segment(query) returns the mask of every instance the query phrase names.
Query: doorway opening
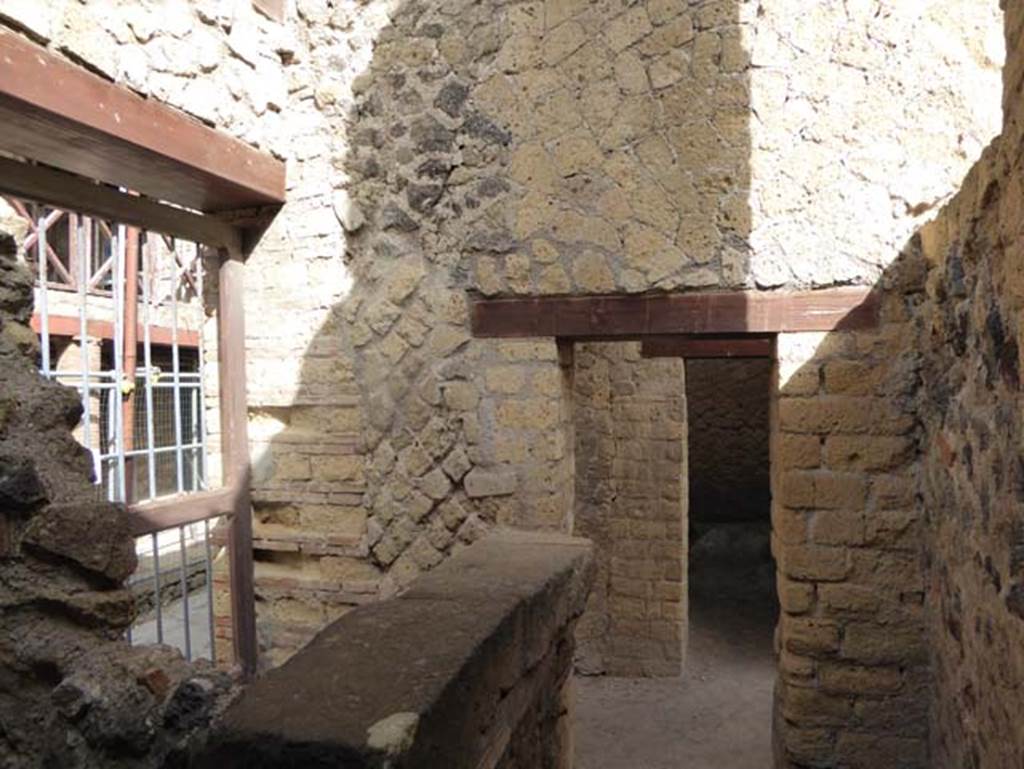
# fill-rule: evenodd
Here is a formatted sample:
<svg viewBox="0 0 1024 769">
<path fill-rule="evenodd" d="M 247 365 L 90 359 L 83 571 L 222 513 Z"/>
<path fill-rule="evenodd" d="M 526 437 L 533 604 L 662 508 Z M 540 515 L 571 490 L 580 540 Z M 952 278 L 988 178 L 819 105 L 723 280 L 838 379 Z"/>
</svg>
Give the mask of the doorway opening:
<svg viewBox="0 0 1024 769">
<path fill-rule="evenodd" d="M 597 583 L 577 635 L 577 767 L 586 769 L 644 766 L 648 769 L 762 769 L 770 760 L 771 703 L 776 672 L 772 637 L 779 613 L 770 540 L 769 409 L 773 363 L 769 357 L 689 359 L 678 357 L 647 358 L 638 342 L 585 342 L 575 345 L 573 381 L 576 477 L 575 533 L 595 541 L 598 565 Z"/>
</svg>

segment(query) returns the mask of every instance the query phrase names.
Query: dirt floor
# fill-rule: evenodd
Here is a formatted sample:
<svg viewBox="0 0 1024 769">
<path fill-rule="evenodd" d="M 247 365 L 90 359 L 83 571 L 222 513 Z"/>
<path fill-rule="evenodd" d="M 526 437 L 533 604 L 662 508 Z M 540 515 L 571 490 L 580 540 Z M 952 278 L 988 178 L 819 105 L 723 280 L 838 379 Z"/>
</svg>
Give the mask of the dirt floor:
<svg viewBox="0 0 1024 769">
<path fill-rule="evenodd" d="M 698 583 L 691 589 L 691 623 L 687 669 L 681 679 L 576 678 L 576 769 L 769 769 L 771 765 L 770 727 L 772 692 L 775 675 L 772 642 L 776 609 L 770 600 L 752 600 L 751 592 L 737 595 L 735 589 L 713 577 Z"/>
</svg>

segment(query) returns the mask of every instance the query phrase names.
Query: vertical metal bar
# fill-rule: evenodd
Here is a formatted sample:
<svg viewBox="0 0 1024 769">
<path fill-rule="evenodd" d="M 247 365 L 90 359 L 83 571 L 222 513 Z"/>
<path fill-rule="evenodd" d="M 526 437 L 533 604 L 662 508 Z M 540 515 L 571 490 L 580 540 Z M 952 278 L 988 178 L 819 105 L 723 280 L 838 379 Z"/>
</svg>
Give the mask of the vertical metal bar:
<svg viewBox="0 0 1024 769">
<path fill-rule="evenodd" d="M 172 348 L 173 402 L 174 423 L 175 435 L 175 456 L 177 492 L 180 493 L 184 491 L 183 466 L 181 397 L 180 366 L 178 335 L 178 309 L 177 305 L 178 277 L 176 261 L 172 260 L 174 267 L 171 272 Z M 177 240 L 174 244 L 175 253 L 177 248 Z"/>
<path fill-rule="evenodd" d="M 258 654 L 256 640 L 251 507 L 245 376 L 244 270 L 243 254 L 240 244 L 222 252 L 218 283 L 219 305 L 218 322 L 219 373 L 223 451 L 226 480 L 236 491 L 228 538 L 234 651 L 236 660 L 246 676 L 252 676 L 256 670 Z"/>
<path fill-rule="evenodd" d="M 49 379 L 51 372 L 50 349 L 50 337 L 48 317 L 48 271 L 47 248 L 47 219 L 44 207 L 39 205 L 37 223 L 37 250 L 39 286 L 39 298 L 41 337 L 41 356 L 42 374 Z"/>
<path fill-rule="evenodd" d="M 191 396 L 189 402 L 190 407 L 191 437 L 190 443 L 194 445 L 189 450 L 191 471 L 190 491 L 197 491 L 201 488 L 199 471 L 200 467 L 200 451 L 194 447 L 200 440 L 199 433 L 199 399 L 201 388 L 201 377 L 196 384 L 190 386 Z"/>
<path fill-rule="evenodd" d="M 213 588 L 213 562 L 210 541 L 210 523 L 207 519 L 203 521 L 204 529 L 206 588 L 209 642 L 210 660 L 216 662 L 214 597 Z"/>
<path fill-rule="evenodd" d="M 108 406 L 107 431 L 107 452 L 101 452 L 100 459 L 101 467 L 106 463 L 105 471 L 107 476 L 106 488 L 108 501 L 113 502 L 117 501 L 116 488 L 116 472 L 117 438 L 116 420 L 115 413 L 119 412 L 116 384 L 105 389 L 105 394 Z"/>
<path fill-rule="evenodd" d="M 197 243 L 197 290 L 199 297 L 200 310 L 199 347 L 198 351 L 199 359 L 199 386 L 198 390 L 199 410 L 199 441 L 201 445 L 201 476 L 202 482 L 198 488 L 209 489 L 207 438 L 207 427 L 205 389 L 206 380 L 205 376 L 206 368 L 205 321 L 205 293 L 204 284 L 205 266 L 202 256 L 201 248 Z"/>
<path fill-rule="evenodd" d="M 128 227 L 122 230 L 124 237 L 124 286 L 122 296 L 122 310 L 121 314 L 123 345 L 122 361 L 126 379 L 121 402 L 124 452 L 135 450 L 135 433 L 134 429 L 136 396 L 137 371 L 138 287 L 139 247 L 140 234 L 138 228 Z M 136 497 L 135 486 L 135 456 L 127 463 L 126 486 L 125 502 L 134 502 Z"/>
<path fill-rule="evenodd" d="M 154 418 L 153 377 L 151 341 L 151 314 L 154 241 L 147 237 L 144 247 L 143 282 L 144 334 L 144 361 L 145 373 L 144 378 L 146 413 L 146 438 L 149 499 L 157 497 Z"/>
<path fill-rule="evenodd" d="M 153 532 L 151 539 L 153 551 L 154 587 L 157 630 L 157 643 L 163 643 L 163 635 L 162 598 L 161 592 L 160 575 L 159 548 L 158 534 Z"/>
<path fill-rule="evenodd" d="M 75 216 L 76 227 L 73 236 L 77 244 L 75 249 L 79 298 L 79 333 L 80 347 L 81 387 L 83 411 L 82 421 L 84 444 L 95 458 L 98 447 L 93 446 L 91 419 L 91 381 L 89 369 L 90 339 L 88 333 L 88 247 L 85 230 L 87 218 Z M 102 483 L 102 473 L 100 468 L 96 468 L 96 483 Z"/>
<path fill-rule="evenodd" d="M 185 656 L 190 662 L 192 658 L 191 649 L 191 636 L 189 604 L 187 552 L 184 526 L 178 526 L 179 537 L 181 580 L 183 625 L 184 633 Z"/>
<path fill-rule="evenodd" d="M 117 479 L 117 487 L 116 502 L 126 502 L 124 423 L 123 425 L 123 412 L 120 406 L 124 391 L 123 351 L 125 330 L 123 325 L 124 315 L 125 264 L 126 229 L 124 225 L 117 225 L 114 248 L 114 367 L 114 412 Z"/>
</svg>

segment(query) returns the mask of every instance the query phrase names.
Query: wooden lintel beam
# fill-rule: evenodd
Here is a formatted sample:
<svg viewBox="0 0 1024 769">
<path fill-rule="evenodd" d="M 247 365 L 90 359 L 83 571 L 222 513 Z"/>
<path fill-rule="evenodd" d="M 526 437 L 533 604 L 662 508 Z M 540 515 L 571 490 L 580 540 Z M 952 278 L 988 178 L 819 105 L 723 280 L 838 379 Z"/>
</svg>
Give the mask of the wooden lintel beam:
<svg viewBox="0 0 1024 769">
<path fill-rule="evenodd" d="M 123 193 L 114 188 L 71 174 L 45 166 L 22 162 L 0 157 L 0 192 L 24 199 L 196 242 L 211 247 L 231 248 L 239 245 L 242 236 L 238 229 L 215 215 L 198 214 L 137 196 Z"/>
<path fill-rule="evenodd" d="M 641 343 L 641 355 L 646 358 L 660 358 L 677 357 L 687 359 L 733 358 L 772 358 L 774 346 L 772 336 L 751 335 L 726 337 L 718 336 L 682 336 L 664 335 L 644 338 Z"/>
<path fill-rule="evenodd" d="M 868 287 L 845 287 L 819 290 L 766 292 L 738 291 L 644 295 L 607 295 L 595 296 L 476 299 L 471 302 L 471 325 L 474 336 L 496 338 L 555 337 L 560 338 L 638 338 L 660 334 L 769 334 L 787 332 L 851 330 L 875 327 L 878 323 L 879 303 L 877 295 Z"/>
<path fill-rule="evenodd" d="M 154 198 L 206 212 L 284 203 L 285 169 L 283 162 L 154 99 L 148 99 L 100 77 L 13 32 L 0 29 L 0 151 L 33 160 Z"/>
</svg>

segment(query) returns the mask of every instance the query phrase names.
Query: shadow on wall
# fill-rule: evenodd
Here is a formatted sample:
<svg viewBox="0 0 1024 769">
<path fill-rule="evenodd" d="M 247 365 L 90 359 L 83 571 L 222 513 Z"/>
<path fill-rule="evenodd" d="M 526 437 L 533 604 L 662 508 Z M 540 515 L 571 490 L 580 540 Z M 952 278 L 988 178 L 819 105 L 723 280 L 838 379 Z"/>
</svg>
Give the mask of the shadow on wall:
<svg viewBox="0 0 1024 769">
<path fill-rule="evenodd" d="M 1022 165 L 1019 50 L 1024 14 L 1017 6 L 1006 17 L 1010 56 L 1004 75 L 1005 132 L 986 149 L 951 201 L 913 236 L 874 286 L 883 303 L 877 331 L 779 336 L 778 396 L 773 409 L 773 537 L 783 614 L 777 636 L 780 656 L 775 725 L 776 766 L 868 767 L 897 763 L 901 767 L 1018 765 L 1024 758 L 1018 692 L 1024 680 L 1024 615 L 1019 598 L 1024 571 L 1019 555 L 1024 467 L 1020 461 L 1020 283 L 1023 190 L 1014 179 Z"/>
<path fill-rule="evenodd" d="M 335 308 L 302 359 L 300 393 L 255 469 L 254 498 L 263 535 L 258 582 L 265 647 L 291 648 L 344 608 L 391 592 L 493 523 L 562 530 L 572 525 L 573 463 L 565 380 L 554 341 L 478 342 L 468 336 L 466 293 L 600 293 L 748 285 L 751 96 L 739 14 L 752 3 L 584 2 L 523 3 L 408 0 L 379 36 L 371 66 L 357 82 L 358 106 L 344 116 L 351 151 L 340 161 L 350 178 L 348 257 L 355 283 L 347 301 Z M 1007 69 L 1008 133 L 972 176 L 962 198 L 882 276 L 883 325 L 877 332 L 782 336 L 773 422 L 774 541 L 780 576 L 778 766 L 926 766 L 927 637 L 934 650 L 933 759 L 953 765 L 1020 764 L 1021 606 L 1019 416 L 1018 320 L 1020 173 L 1020 62 Z M 110 549 L 86 536 L 53 539 L 53 533 L 81 531 L 83 517 L 38 495 L 29 501 L 33 521 L 18 521 L 18 538 L 36 521 L 58 518 L 30 548 L 45 557 L 11 561 L 3 574 L 20 579 L 1 639 L 14 661 L 4 682 L 4 730 L 67 765 L 90 759 L 84 741 L 71 745 L 47 697 L 55 684 L 85 734 L 104 739 L 114 754 L 151 752 L 162 715 L 143 726 L 113 716 L 175 707 L 177 694 L 160 701 L 146 683 L 154 651 L 107 642 L 131 617 L 121 582 L 132 566 L 127 524 L 114 512 L 91 528 L 121 528 Z M 25 397 L 3 414 L 13 450 L 42 458 L 56 450 L 77 467 L 70 437 L 71 403 L 48 399 L 28 366 L 1 368 Z M 3 354 L 24 363 L 31 339 L 23 318 L 3 326 Z M 800 149 L 822 156 L 825 170 L 841 168 L 815 131 L 801 132 Z M 117 701 L 86 703 L 97 679 L 123 681 Z M 173 685 L 184 699 L 225 685 L 212 673 L 204 683 Z M 1009 39 L 1019 41 L 1024 10 L 1008 2 Z M 919 563 L 922 523 L 931 566 L 927 590 Z M 779 108 L 800 118 L 814 111 L 804 98 Z M 851 229 L 875 227 L 877 216 L 854 216 Z M 919 454 L 927 472 L 920 488 L 914 480 Z M 809 282 L 850 280 L 842 271 Z M 859 66 L 848 66 L 843 76 L 864 79 Z"/>
<path fill-rule="evenodd" d="M 574 476 L 569 374 L 553 340 L 475 341 L 469 335 L 467 291 L 487 295 L 641 292 L 743 285 L 747 282 L 750 90 L 737 3 L 684 4 L 433 2 L 396 3 L 389 25 L 379 32 L 368 69 L 355 80 L 356 107 L 333 118 L 344 125 L 350 149 L 344 159 L 348 187 L 346 256 L 353 282 L 349 296 L 334 309 L 303 357 L 298 397 L 275 415 L 280 427 L 255 465 L 257 537 L 297 537 L 299 551 L 257 550 L 262 644 L 279 658 L 349 606 L 386 596 L 493 524 L 571 531 Z"/>
<path fill-rule="evenodd" d="M 334 309 L 302 359 L 300 394 L 257 464 L 253 488 L 259 529 L 300 543 L 292 552 L 264 549 L 257 553 L 260 630 L 269 661 L 281 658 L 347 607 L 388 595 L 493 524 L 572 530 L 574 465 L 568 378 L 554 340 L 479 341 L 468 334 L 467 291 L 487 295 L 635 292 L 750 286 L 751 98 L 740 3 L 672 4 L 458 2 L 409 2 L 400 3 L 377 39 L 371 66 L 355 81 L 356 107 L 343 116 L 350 148 L 342 163 L 349 177 L 346 255 L 354 282 L 349 297 Z M 778 566 L 780 671 L 775 732 L 777 767 L 874 765 L 925 766 L 929 678 L 921 554 L 922 514 L 915 477 L 919 453 L 930 458 L 933 444 L 921 441 L 921 382 L 934 352 L 916 332 L 939 296 L 924 291 L 926 266 L 917 237 L 876 282 L 883 299 L 882 325 L 873 331 L 781 335 L 772 416 L 773 549 Z M 965 262 L 956 258 L 936 273 L 962 282 Z M 852 276 L 839 268 L 811 283 L 849 282 Z M 852 217 L 851 230 L 878 223 L 868 214 Z M 861 282 L 870 283 L 878 270 L 862 269 Z M 984 329 L 1007 325 L 1001 314 Z"/>
</svg>

